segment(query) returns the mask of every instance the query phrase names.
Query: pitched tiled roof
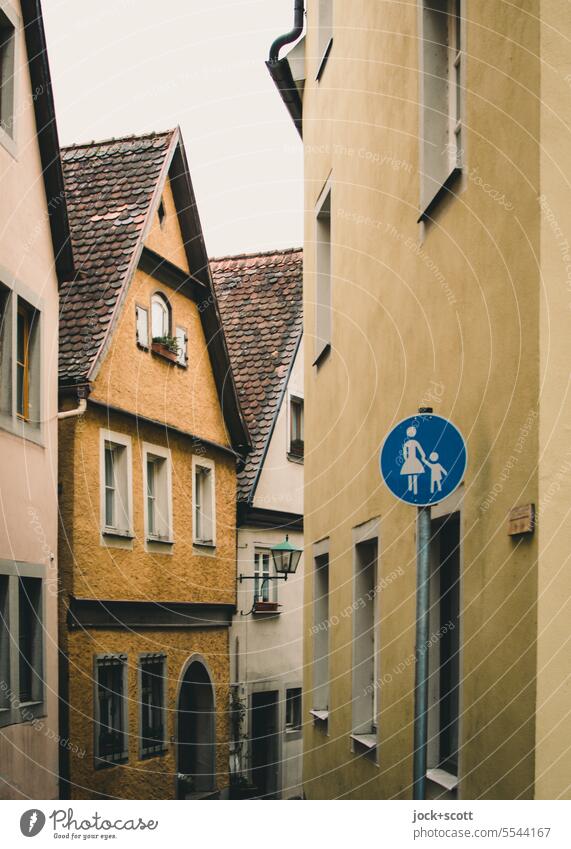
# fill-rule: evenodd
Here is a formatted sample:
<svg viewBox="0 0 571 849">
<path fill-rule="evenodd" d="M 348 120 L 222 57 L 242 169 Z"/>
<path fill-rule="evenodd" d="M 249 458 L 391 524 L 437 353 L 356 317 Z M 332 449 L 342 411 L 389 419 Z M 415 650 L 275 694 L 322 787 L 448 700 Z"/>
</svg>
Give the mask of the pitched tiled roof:
<svg viewBox="0 0 571 849">
<path fill-rule="evenodd" d="M 278 251 L 211 259 L 210 264 L 240 402 L 252 440 L 252 450 L 239 477 L 238 496 L 241 502 L 253 497 L 252 489 L 272 428 L 282 390 L 295 352 L 302 326 L 302 249 L 289 249 Z"/>
<path fill-rule="evenodd" d="M 60 288 L 60 381 L 65 384 L 85 381 L 106 336 L 149 209 L 149 205 L 173 138 L 174 131 L 69 147 L 62 150 L 64 177 L 76 270 L 76 279 Z"/>
</svg>

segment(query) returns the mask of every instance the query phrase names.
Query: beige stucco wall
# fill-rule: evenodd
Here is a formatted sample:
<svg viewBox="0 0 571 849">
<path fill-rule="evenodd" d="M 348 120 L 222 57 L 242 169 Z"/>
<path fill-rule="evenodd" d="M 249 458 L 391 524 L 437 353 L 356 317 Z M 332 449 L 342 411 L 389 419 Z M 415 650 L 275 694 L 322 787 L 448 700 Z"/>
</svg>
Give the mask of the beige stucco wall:
<svg viewBox="0 0 571 849">
<path fill-rule="evenodd" d="M 47 714 L 34 729 L 29 723 L 5 727 L 0 735 L 0 798 L 55 798 L 57 794 L 58 745 L 57 740 L 57 594 L 57 420 L 58 289 L 39 151 L 23 30 L 20 23 L 17 34 L 15 114 L 15 157 L 0 143 L 0 280 L 25 296 L 28 291 L 41 300 L 42 318 L 41 377 L 43 396 L 41 446 L 0 429 L 0 559 L 24 561 L 45 566 L 45 669 Z M 10 7 L 20 15 L 19 3 L 12 2 Z"/>
<path fill-rule="evenodd" d="M 541 30 L 542 73 L 541 78 L 541 177 L 540 194 L 542 210 L 540 255 L 541 267 L 541 291 L 540 306 L 541 328 L 540 369 L 542 387 L 540 427 L 538 612 L 536 797 L 550 799 L 571 797 L 571 732 L 569 718 L 571 699 L 571 643 L 570 636 L 571 572 L 568 565 L 571 542 L 569 507 L 571 500 L 571 454 L 570 441 L 571 401 L 568 390 L 570 353 L 569 322 L 571 303 L 571 237 L 570 186 L 571 158 L 569 145 L 571 66 L 568 44 L 571 36 L 571 11 L 567 5 L 553 0 L 543 0 Z"/>
<path fill-rule="evenodd" d="M 467 438 L 469 460 L 462 511 L 462 656 L 460 797 L 465 798 L 529 798 L 533 792 L 534 765 L 536 538 L 516 544 L 506 533 L 506 514 L 514 505 L 537 500 L 537 427 L 532 426 L 520 454 L 517 450 L 520 431 L 536 410 L 538 393 L 538 293 L 536 260 L 539 243 L 536 199 L 538 190 L 538 24 L 532 9 L 492 2 L 470 3 L 466 65 L 465 174 L 460 197 L 443 201 L 429 226 L 417 225 L 419 197 L 418 24 L 416 4 L 335 4 L 334 45 L 320 82 L 316 82 L 316 3 L 309 7 L 304 122 L 306 197 L 304 304 L 306 354 L 305 581 L 305 694 L 311 699 L 312 543 L 330 536 L 330 613 L 341 611 L 352 603 L 352 527 L 381 516 L 380 578 L 385 580 L 400 569 L 404 574 L 386 585 L 380 595 L 380 677 L 414 655 L 415 577 L 415 511 L 393 500 L 379 478 L 378 451 L 384 436 L 394 423 L 427 404 L 454 421 Z M 308 725 L 304 740 L 304 787 L 309 798 L 354 797 L 410 798 L 412 773 L 413 663 L 381 689 L 379 767 L 350 752 L 352 617 L 343 615 L 331 630 L 329 736 Z M 312 366 L 315 289 L 315 204 L 329 176 L 332 182 L 333 302 L 332 353 L 319 369 Z M 476 176 L 505 194 L 508 211 L 481 188 Z"/>
</svg>

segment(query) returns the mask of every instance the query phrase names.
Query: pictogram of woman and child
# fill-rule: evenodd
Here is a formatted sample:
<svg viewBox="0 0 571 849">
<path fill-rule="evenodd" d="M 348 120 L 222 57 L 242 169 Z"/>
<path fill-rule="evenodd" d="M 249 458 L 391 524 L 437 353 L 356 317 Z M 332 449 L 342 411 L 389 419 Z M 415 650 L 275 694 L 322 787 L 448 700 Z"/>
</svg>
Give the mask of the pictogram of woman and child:
<svg viewBox="0 0 571 849">
<path fill-rule="evenodd" d="M 414 426 L 409 426 L 406 431 L 408 439 L 404 443 L 402 448 L 403 464 L 399 474 L 408 476 L 408 491 L 418 496 L 418 476 L 426 472 L 425 466 L 431 471 L 430 491 L 432 495 L 436 490 L 441 491 L 442 478 L 448 474 L 442 465 L 438 462 L 439 456 L 437 452 L 431 452 L 428 459 L 420 443 L 415 439 L 417 431 Z"/>
</svg>

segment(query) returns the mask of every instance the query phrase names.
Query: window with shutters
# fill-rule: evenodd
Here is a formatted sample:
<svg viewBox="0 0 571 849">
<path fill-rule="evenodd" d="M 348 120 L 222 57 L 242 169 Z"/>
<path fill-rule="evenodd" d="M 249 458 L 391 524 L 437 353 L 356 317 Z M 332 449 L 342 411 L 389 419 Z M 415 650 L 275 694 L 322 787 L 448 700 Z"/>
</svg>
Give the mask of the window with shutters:
<svg viewBox="0 0 571 849">
<path fill-rule="evenodd" d="M 193 540 L 195 544 L 213 547 L 216 543 L 216 524 L 215 467 L 213 461 L 203 458 L 195 458 L 193 460 Z"/>
<path fill-rule="evenodd" d="M 140 749 L 141 757 L 151 757 L 158 754 L 162 754 L 166 749 L 166 726 L 165 722 L 166 702 L 166 656 L 160 653 L 141 655 L 139 663 L 140 719 Z"/>
<path fill-rule="evenodd" d="M 127 726 L 127 656 L 122 654 L 95 657 L 95 708 L 94 712 L 95 740 L 95 766 L 99 766 L 128 761 Z"/>
</svg>

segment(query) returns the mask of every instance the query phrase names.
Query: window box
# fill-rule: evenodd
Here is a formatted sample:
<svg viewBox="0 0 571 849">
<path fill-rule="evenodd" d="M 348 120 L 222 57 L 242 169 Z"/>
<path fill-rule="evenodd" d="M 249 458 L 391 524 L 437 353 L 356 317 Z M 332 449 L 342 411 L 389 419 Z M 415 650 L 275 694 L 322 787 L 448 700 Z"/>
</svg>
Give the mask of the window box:
<svg viewBox="0 0 571 849">
<path fill-rule="evenodd" d="M 166 342 L 152 340 L 151 349 L 153 353 L 173 363 L 177 363 L 178 359 L 178 350 L 169 346 Z"/>
<path fill-rule="evenodd" d="M 278 610 L 278 603 L 273 601 L 267 601 L 259 600 L 254 603 L 254 613 L 276 613 Z"/>
</svg>

